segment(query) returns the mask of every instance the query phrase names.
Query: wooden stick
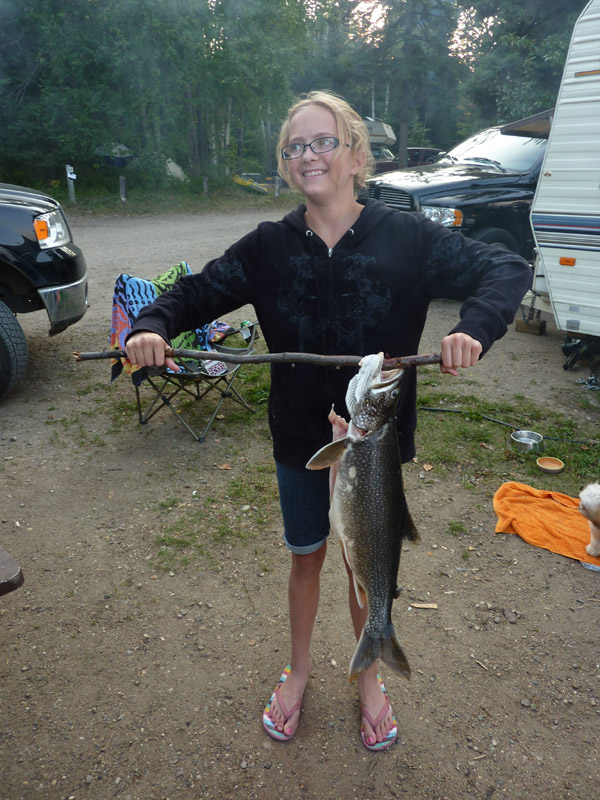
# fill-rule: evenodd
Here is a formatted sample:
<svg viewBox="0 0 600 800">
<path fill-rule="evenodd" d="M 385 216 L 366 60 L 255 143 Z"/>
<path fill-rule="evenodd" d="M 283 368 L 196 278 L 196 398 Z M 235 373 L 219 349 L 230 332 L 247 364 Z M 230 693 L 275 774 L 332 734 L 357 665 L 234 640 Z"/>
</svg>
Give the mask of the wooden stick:
<svg viewBox="0 0 600 800">
<path fill-rule="evenodd" d="M 199 360 L 216 360 L 233 363 L 244 364 L 277 363 L 303 363 L 321 366 L 328 366 L 341 367 L 350 366 L 354 367 L 358 366 L 362 356 L 321 355 L 309 353 L 296 353 L 292 352 L 240 355 L 229 353 L 224 353 L 217 350 L 209 351 L 203 351 L 166 348 L 165 355 L 172 358 L 183 358 Z M 435 354 L 385 358 L 382 366 L 384 370 L 436 364 L 441 363 L 441 354 Z M 74 352 L 73 355 L 77 361 L 128 358 L 125 350 L 110 350 L 95 352 Z"/>
</svg>

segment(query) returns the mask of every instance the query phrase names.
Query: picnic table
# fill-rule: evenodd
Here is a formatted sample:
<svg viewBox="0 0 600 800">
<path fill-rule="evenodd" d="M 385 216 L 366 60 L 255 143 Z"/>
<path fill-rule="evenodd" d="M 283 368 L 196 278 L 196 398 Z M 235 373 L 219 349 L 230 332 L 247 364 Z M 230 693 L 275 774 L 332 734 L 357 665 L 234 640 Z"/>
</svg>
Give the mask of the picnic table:
<svg viewBox="0 0 600 800">
<path fill-rule="evenodd" d="M 18 588 L 23 584 L 24 580 L 22 569 L 11 555 L 0 547 L 0 595 L 6 594 Z"/>
</svg>

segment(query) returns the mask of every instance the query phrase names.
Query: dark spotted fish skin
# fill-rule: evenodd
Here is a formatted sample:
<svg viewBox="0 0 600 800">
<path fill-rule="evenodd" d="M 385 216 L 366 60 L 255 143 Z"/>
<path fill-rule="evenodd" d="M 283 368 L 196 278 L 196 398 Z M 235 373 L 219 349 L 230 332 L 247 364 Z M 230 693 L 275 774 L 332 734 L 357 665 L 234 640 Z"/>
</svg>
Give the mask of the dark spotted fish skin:
<svg viewBox="0 0 600 800">
<path fill-rule="evenodd" d="M 349 383 L 347 404 L 353 418 L 347 436 L 328 445 L 312 457 L 307 466 L 312 469 L 338 465 L 330 509 L 331 528 L 341 542 L 348 564 L 352 570 L 357 597 L 360 605 L 368 604 L 368 617 L 349 667 L 350 681 L 379 658 L 397 674 L 410 678 L 410 667 L 397 638 L 391 618 L 392 603 L 397 594 L 397 579 L 403 538 L 417 539 L 417 533 L 409 512 L 404 493 L 400 455 L 394 416 L 404 373 L 400 370 L 381 375 L 382 354 L 364 358 L 359 374 Z"/>
</svg>

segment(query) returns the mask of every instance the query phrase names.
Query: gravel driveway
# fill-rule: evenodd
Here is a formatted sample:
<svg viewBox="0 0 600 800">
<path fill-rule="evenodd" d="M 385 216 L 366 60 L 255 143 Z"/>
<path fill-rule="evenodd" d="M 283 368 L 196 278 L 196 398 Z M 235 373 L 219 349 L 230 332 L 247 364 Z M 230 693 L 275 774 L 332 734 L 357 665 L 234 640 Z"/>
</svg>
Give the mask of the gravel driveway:
<svg viewBox="0 0 600 800">
<path fill-rule="evenodd" d="M 514 536 L 495 535 L 490 493 L 464 485 L 459 475 L 423 481 L 413 464 L 406 468 L 406 495 L 423 542 L 404 551 L 399 574 L 404 590 L 394 609 L 397 631 L 414 671 L 411 683 L 383 673 L 399 725 L 399 742 L 386 753 L 370 754 L 360 744 L 357 690 L 346 682 L 347 665 L 354 648 L 346 606 L 345 575 L 336 545 L 330 546 L 323 576 L 322 603 L 314 637 L 313 666 L 298 733 L 287 745 L 272 743 L 261 730 L 261 712 L 288 655 L 286 586 L 288 557 L 283 547 L 264 415 L 227 428 L 228 413 L 203 444 L 196 444 L 175 420 L 164 418 L 141 428 L 134 417 L 132 388 L 123 377 L 110 388 L 106 362 L 74 363 L 70 351 L 105 348 L 115 276 L 124 271 L 150 278 L 183 258 L 196 270 L 263 219 L 279 219 L 281 211 L 106 217 L 70 215 L 77 243 L 84 249 L 90 272 L 90 308 L 82 322 L 50 340 L 42 314 L 22 317 L 31 350 L 27 379 L 3 402 L 0 423 L 0 541 L 24 566 L 25 586 L 1 599 L 0 799 L 4 800 L 222 798 L 359 798 L 585 800 L 598 796 L 600 682 L 598 635 L 600 576 L 567 559 L 529 546 Z M 561 337 L 550 321 L 545 338 L 511 331 L 457 387 L 494 398 L 522 396 L 550 405 L 587 424 L 599 418 L 596 399 L 585 404 L 575 380 L 586 373 L 562 371 Z M 455 302 L 434 303 L 420 352 L 434 352 L 458 313 Z M 166 570 L 156 557 L 164 537 L 195 542 Z M 451 521 L 460 521 L 462 535 L 449 534 Z"/>
</svg>

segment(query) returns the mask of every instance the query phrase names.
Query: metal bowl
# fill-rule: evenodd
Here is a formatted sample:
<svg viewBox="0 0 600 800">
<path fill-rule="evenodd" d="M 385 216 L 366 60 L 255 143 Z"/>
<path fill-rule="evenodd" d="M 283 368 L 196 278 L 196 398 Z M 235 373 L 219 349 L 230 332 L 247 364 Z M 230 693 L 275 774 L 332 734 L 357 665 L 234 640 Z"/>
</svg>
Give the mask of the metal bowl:
<svg viewBox="0 0 600 800">
<path fill-rule="evenodd" d="M 517 450 L 525 452 L 530 451 L 538 451 L 542 449 L 543 436 L 536 432 L 530 431 L 519 430 L 513 432 L 510 437 L 511 443 Z"/>
</svg>

